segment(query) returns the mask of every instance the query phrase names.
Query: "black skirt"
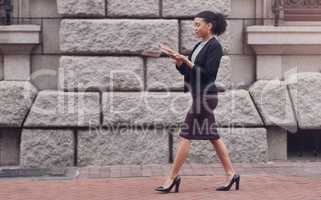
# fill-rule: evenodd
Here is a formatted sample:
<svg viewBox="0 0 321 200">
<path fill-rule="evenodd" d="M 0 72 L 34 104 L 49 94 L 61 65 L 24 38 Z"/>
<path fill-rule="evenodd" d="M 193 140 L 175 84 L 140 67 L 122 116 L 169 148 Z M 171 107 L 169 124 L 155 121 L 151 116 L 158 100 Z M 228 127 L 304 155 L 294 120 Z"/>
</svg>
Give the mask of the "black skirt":
<svg viewBox="0 0 321 200">
<path fill-rule="evenodd" d="M 183 137 L 187 139 L 196 140 L 206 140 L 219 139 L 220 137 L 217 131 L 217 125 L 215 119 L 214 112 L 213 112 L 216 107 L 218 103 L 218 97 L 217 92 L 210 94 L 196 95 L 191 95 L 193 99 L 192 104 L 185 118 L 184 123 L 180 126 L 181 130 L 179 136 Z"/>
</svg>

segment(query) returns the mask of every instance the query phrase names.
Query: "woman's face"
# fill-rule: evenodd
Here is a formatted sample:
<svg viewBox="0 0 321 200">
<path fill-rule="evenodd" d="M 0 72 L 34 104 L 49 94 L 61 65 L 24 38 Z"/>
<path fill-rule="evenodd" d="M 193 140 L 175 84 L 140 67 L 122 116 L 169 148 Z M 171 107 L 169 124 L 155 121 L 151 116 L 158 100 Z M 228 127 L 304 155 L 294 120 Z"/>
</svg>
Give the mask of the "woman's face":
<svg viewBox="0 0 321 200">
<path fill-rule="evenodd" d="M 194 33 L 195 33 L 197 37 L 202 38 L 206 38 L 210 33 L 211 35 L 211 30 L 212 24 L 210 23 L 206 23 L 203 18 L 197 17 L 195 17 L 194 20 Z"/>
</svg>

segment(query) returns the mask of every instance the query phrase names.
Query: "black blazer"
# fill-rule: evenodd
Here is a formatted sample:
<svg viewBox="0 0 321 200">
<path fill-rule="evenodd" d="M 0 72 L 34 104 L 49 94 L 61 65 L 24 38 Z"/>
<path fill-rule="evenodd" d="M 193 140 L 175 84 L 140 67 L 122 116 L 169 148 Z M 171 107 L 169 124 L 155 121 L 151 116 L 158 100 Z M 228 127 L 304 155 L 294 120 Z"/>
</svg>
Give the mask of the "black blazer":
<svg viewBox="0 0 321 200">
<path fill-rule="evenodd" d="M 214 94 L 218 92 L 222 92 L 225 91 L 224 88 L 218 87 L 214 84 L 217 76 L 218 69 L 220 65 L 221 59 L 223 55 L 223 49 L 219 41 L 214 37 L 208 41 L 198 54 L 195 59 L 194 65 L 191 70 L 184 62 L 181 66 L 176 65 L 176 69 L 184 76 L 184 92 L 192 91 L 191 92 L 193 95 L 198 94 L 204 94 L 204 92 L 208 94 Z M 200 40 L 194 47 L 192 51 L 188 56 L 188 59 L 191 60 L 192 54 L 196 48 L 201 42 Z"/>
</svg>

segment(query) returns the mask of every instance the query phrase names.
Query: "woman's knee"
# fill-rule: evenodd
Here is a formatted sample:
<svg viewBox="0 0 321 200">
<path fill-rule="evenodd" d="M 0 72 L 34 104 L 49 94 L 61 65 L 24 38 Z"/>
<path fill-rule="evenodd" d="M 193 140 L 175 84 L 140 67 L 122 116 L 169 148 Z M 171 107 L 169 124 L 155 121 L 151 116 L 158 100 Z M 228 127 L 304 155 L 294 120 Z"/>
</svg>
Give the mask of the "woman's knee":
<svg viewBox="0 0 321 200">
<path fill-rule="evenodd" d="M 180 141 L 183 143 L 188 143 L 189 145 L 190 141 L 190 140 L 181 136 L 180 137 Z"/>
<path fill-rule="evenodd" d="M 217 145 L 221 140 L 221 138 L 217 138 L 219 139 L 211 139 L 210 141 L 213 145 Z"/>
</svg>

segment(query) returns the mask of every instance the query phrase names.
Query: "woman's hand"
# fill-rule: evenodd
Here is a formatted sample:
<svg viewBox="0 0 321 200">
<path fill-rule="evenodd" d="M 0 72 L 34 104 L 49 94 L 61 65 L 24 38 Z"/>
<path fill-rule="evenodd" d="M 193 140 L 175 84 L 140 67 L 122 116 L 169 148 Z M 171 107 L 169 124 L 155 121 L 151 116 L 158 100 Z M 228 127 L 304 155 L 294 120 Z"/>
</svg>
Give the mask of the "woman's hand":
<svg viewBox="0 0 321 200">
<path fill-rule="evenodd" d="M 166 45 L 161 43 L 160 46 L 161 51 L 168 55 L 169 57 L 174 59 L 177 60 L 182 60 L 180 61 L 185 62 L 189 59 L 183 55 L 182 56 L 179 52 L 172 49 Z"/>
<path fill-rule="evenodd" d="M 176 61 L 176 65 L 180 66 L 181 64 L 185 63 L 190 67 L 188 68 L 192 68 L 193 64 L 188 58 L 188 57 L 183 55 L 176 51 L 163 44 L 160 44 L 160 47 L 161 51 L 168 55 L 168 56 Z"/>
<path fill-rule="evenodd" d="M 176 63 L 176 65 L 179 66 L 183 64 L 183 61 L 182 60 L 178 60 L 177 58 Z"/>
<path fill-rule="evenodd" d="M 188 57 L 181 54 L 174 54 L 170 56 L 172 58 L 176 60 L 176 65 L 180 66 L 181 64 L 186 63 L 189 68 L 192 69 L 194 64 L 188 59 Z"/>
<path fill-rule="evenodd" d="M 189 68 L 190 69 L 192 69 L 194 64 L 188 59 L 188 57 L 181 54 L 175 54 L 172 56 L 171 57 L 176 60 L 176 63 L 180 63 L 181 64 L 185 63 Z"/>
<path fill-rule="evenodd" d="M 186 63 L 188 60 L 189 59 L 185 56 L 181 54 L 177 53 L 174 54 L 170 56 L 170 57 L 174 59 L 178 62 Z"/>
</svg>

